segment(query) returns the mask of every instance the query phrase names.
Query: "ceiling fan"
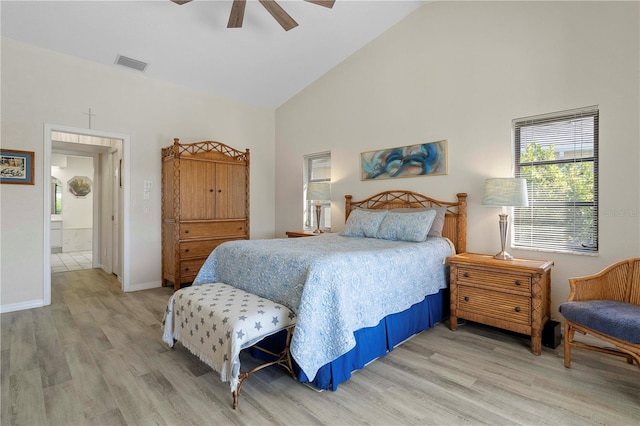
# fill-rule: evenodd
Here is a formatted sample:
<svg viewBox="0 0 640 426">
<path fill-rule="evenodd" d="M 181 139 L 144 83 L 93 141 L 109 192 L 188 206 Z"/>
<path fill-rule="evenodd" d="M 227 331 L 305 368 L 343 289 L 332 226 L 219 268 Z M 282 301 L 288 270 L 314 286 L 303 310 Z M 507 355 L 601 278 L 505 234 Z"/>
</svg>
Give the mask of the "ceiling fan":
<svg viewBox="0 0 640 426">
<path fill-rule="evenodd" d="M 298 25 L 296 21 L 274 0 L 259 0 L 259 1 L 284 29 L 286 31 L 290 30 Z M 246 0 L 233 0 L 233 2 L 227 28 L 241 28 L 242 26 L 246 2 Z M 332 8 L 336 0 L 303 0 L 305 1 L 325 7 Z M 190 2 L 192 0 L 170 0 L 173 2 L 180 5 Z"/>
</svg>

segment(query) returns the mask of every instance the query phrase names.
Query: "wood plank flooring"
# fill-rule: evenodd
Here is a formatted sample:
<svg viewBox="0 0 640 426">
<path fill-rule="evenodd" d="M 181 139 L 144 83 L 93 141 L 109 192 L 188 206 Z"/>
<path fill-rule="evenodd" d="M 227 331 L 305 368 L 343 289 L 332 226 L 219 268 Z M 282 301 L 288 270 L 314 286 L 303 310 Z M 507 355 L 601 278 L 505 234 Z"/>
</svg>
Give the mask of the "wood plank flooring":
<svg viewBox="0 0 640 426">
<path fill-rule="evenodd" d="M 318 392 L 292 380 L 283 369 L 273 368 L 260 371 L 245 382 L 238 410 L 233 410 L 229 386 L 181 345 L 171 350 L 161 341 L 161 320 L 172 289 L 162 288 L 124 294 L 115 278 L 97 269 L 52 274 L 52 306 L 1 314 L 1 425 L 231 425 L 302 424 L 441 425 L 498 424 L 519 425 L 636 425 L 640 423 L 640 370 L 618 358 L 575 349 L 571 370 L 563 368 L 562 345 L 555 350 L 544 348 L 540 357 L 531 355 L 526 337 L 471 323 L 452 333 L 444 323 L 417 336 L 355 374 L 335 392 Z M 244 366 L 250 365 L 253 359 L 243 356 Z"/>
</svg>

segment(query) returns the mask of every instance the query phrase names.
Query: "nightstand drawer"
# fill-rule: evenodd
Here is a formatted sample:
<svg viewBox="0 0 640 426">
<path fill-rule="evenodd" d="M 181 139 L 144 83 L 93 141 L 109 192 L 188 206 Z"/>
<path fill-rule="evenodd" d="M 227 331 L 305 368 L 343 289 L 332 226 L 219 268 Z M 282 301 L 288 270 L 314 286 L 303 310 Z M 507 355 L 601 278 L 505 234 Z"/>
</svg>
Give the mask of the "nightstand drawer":
<svg viewBox="0 0 640 426">
<path fill-rule="evenodd" d="M 513 273 L 513 272 L 496 271 L 484 269 L 478 269 L 460 266 L 458 269 L 457 280 L 457 284 L 477 284 L 487 286 L 496 287 L 496 289 L 509 289 L 518 290 L 529 293 L 531 288 L 531 275 Z"/>
<path fill-rule="evenodd" d="M 457 306 L 460 311 L 465 311 L 498 319 L 526 325 L 530 325 L 531 321 L 530 309 L 530 297 L 485 290 L 461 285 L 458 288 L 458 302 Z"/>
</svg>

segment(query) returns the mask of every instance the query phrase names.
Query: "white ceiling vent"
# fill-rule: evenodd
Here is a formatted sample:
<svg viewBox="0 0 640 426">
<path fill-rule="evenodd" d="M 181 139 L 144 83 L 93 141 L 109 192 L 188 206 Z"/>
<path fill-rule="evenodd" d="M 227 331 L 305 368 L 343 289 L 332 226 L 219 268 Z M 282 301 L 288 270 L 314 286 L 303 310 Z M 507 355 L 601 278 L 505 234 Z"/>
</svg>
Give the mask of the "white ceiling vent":
<svg viewBox="0 0 640 426">
<path fill-rule="evenodd" d="M 147 63 L 134 59 L 118 54 L 115 62 L 116 64 L 131 68 L 140 71 L 144 71 L 148 65 Z"/>
</svg>

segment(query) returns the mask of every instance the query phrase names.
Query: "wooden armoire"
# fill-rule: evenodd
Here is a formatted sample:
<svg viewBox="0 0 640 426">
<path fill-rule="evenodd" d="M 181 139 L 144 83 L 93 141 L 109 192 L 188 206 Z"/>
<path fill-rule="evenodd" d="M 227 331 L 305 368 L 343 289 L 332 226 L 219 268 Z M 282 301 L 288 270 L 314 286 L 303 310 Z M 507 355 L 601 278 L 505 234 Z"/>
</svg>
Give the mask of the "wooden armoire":
<svg viewBox="0 0 640 426">
<path fill-rule="evenodd" d="M 212 250 L 223 242 L 240 239 L 249 239 L 249 150 L 240 151 L 219 142 L 207 141 L 185 144 L 180 144 L 176 137 L 173 145 L 162 149 L 162 278 L 163 286 L 172 285 L 176 291 L 181 285 L 193 282 L 199 270 Z"/>
</svg>

